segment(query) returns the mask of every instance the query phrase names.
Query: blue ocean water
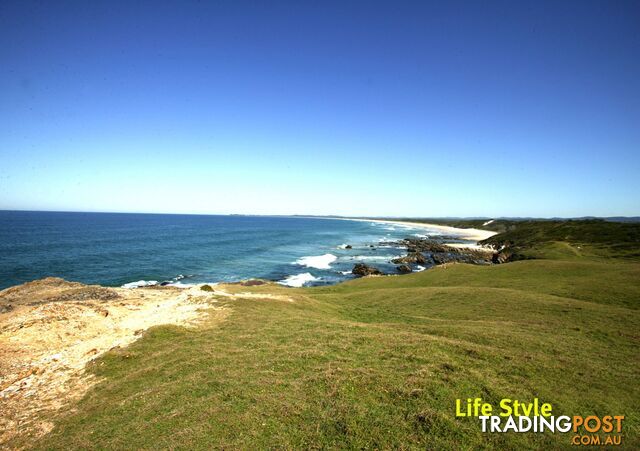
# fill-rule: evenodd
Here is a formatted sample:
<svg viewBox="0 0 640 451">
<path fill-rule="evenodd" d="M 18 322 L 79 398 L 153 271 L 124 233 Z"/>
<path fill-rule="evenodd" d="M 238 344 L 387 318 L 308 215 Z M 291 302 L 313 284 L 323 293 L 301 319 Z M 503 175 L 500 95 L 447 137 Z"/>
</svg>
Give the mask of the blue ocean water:
<svg viewBox="0 0 640 451">
<path fill-rule="evenodd" d="M 0 211 L 0 289 L 47 276 L 56 276 L 79 282 L 116 286 L 140 280 L 169 281 L 189 283 L 236 281 L 251 278 L 265 278 L 294 286 L 332 284 L 352 277 L 349 272 L 357 262 L 372 264 L 390 272 L 396 267 L 388 262 L 393 257 L 405 253 L 401 248 L 378 246 L 379 241 L 398 239 L 417 234 L 424 234 L 425 230 L 379 223 L 300 217 L 225 216 Z M 346 243 L 352 245 L 354 249 L 344 249 Z"/>
</svg>

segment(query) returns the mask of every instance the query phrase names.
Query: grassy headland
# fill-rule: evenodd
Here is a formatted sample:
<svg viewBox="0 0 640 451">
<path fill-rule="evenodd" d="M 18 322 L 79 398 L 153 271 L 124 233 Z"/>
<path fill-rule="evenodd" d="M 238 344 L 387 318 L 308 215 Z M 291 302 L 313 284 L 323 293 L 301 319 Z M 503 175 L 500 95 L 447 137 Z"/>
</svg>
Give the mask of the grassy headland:
<svg viewBox="0 0 640 451">
<path fill-rule="evenodd" d="M 481 242 L 485 244 L 491 244 L 495 246 L 506 245 L 523 255 L 532 258 L 557 258 L 587 255 L 611 258 L 625 258 L 636 259 L 640 258 L 640 223 L 628 223 L 612 222 L 596 219 L 589 220 L 521 221 L 499 221 L 488 226 L 494 226 L 501 233 Z M 567 250 L 557 255 L 556 251 L 551 252 L 550 246 L 560 247 Z"/>
<path fill-rule="evenodd" d="M 231 312 L 223 323 L 215 320 L 195 330 L 169 326 L 154 327 L 128 348 L 109 352 L 87 369 L 102 379 L 74 408 L 59 415 L 53 432 L 35 445 L 40 448 L 283 448 L 546 449 L 569 448 L 571 434 L 482 434 L 476 420 L 455 417 L 455 398 L 479 397 L 496 404 L 503 398 L 550 401 L 555 415 L 624 415 L 623 446 L 629 449 L 640 447 L 640 354 L 640 267 L 637 224 L 629 228 L 596 221 L 556 224 L 541 223 L 495 224 L 505 230 L 491 239 L 495 245 L 506 241 L 533 259 L 492 266 L 452 265 L 404 276 L 366 278 L 330 287 L 291 289 L 271 284 L 256 286 L 226 286 L 230 291 L 287 295 L 295 302 L 254 298 L 219 299 Z"/>
<path fill-rule="evenodd" d="M 640 222 L 618 222 L 599 219 L 579 219 L 549 220 L 527 219 L 522 220 L 506 219 L 498 219 L 489 221 L 485 219 L 398 219 L 403 221 L 449 226 L 459 228 L 470 228 L 497 232 L 497 234 L 479 243 L 499 248 L 506 245 L 514 254 L 516 259 L 541 258 L 569 258 L 585 256 L 611 258 L 628 258 L 634 260 L 640 259 Z"/>
</svg>

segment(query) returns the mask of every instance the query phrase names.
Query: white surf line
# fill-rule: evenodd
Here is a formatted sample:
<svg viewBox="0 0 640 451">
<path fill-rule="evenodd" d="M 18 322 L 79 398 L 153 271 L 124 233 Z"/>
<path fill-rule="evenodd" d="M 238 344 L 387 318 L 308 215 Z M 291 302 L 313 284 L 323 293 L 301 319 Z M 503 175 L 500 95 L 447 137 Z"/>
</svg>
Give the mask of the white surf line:
<svg viewBox="0 0 640 451">
<path fill-rule="evenodd" d="M 459 237 L 460 238 L 475 241 L 481 241 L 497 234 L 497 232 L 471 228 L 466 229 L 435 224 L 421 223 L 408 221 L 375 219 L 351 218 L 323 217 L 315 217 L 318 219 L 332 219 L 365 222 L 391 224 L 389 225 L 410 226 L 416 228 L 435 230 Z"/>
<path fill-rule="evenodd" d="M 327 254 L 316 256 L 308 256 L 302 257 L 296 260 L 295 264 L 312 268 L 321 269 L 330 269 L 332 263 L 338 259 L 335 255 L 327 253 Z"/>
<path fill-rule="evenodd" d="M 462 249 L 466 249 L 484 252 L 491 253 L 495 252 L 494 248 L 490 246 L 484 246 L 477 243 L 468 243 L 470 244 L 462 243 L 442 243 L 445 245 L 454 248 Z"/>
</svg>

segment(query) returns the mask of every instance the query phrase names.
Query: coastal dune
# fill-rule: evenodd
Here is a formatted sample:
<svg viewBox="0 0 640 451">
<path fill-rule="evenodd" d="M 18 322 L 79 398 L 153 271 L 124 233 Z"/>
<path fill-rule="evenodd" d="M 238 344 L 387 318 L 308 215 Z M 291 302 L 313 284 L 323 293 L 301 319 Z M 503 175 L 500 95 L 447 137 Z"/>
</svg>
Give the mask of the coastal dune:
<svg viewBox="0 0 640 451">
<path fill-rule="evenodd" d="M 96 381 L 84 372 L 85 365 L 108 350 L 125 346 L 133 342 L 149 327 L 164 324 L 190 326 L 198 323 L 205 311 L 222 319 L 226 314 L 225 309 L 215 306 L 216 300 L 196 286 L 191 289 L 165 288 L 125 289 L 86 285 L 57 278 L 46 278 L 0 291 L 0 426 L 0 446 L 17 434 L 39 436 L 48 432 L 53 425 L 44 419 L 46 412 L 56 411 L 73 401 L 81 398 Z"/>
</svg>

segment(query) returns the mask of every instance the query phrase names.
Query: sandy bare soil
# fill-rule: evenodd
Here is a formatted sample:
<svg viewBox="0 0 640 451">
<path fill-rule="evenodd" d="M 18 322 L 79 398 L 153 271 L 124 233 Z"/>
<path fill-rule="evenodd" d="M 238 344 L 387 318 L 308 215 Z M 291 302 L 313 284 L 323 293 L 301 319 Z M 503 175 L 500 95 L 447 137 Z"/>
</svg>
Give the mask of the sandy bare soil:
<svg viewBox="0 0 640 451">
<path fill-rule="evenodd" d="M 97 380 L 84 372 L 86 363 L 113 348 L 129 344 L 138 338 L 142 332 L 152 326 L 166 324 L 192 326 L 212 314 L 224 319 L 227 310 L 216 306 L 216 297 L 224 292 L 207 293 L 196 287 L 185 289 L 169 287 L 127 289 L 85 285 L 56 278 L 47 278 L 0 291 L 0 447 L 15 435 L 38 437 L 48 432 L 53 426 L 47 419 L 51 413 L 82 397 Z"/>
</svg>

